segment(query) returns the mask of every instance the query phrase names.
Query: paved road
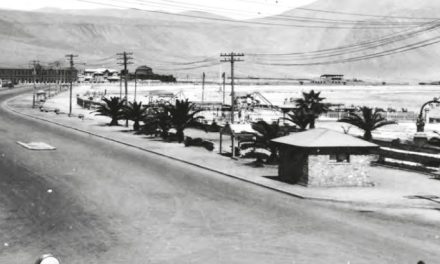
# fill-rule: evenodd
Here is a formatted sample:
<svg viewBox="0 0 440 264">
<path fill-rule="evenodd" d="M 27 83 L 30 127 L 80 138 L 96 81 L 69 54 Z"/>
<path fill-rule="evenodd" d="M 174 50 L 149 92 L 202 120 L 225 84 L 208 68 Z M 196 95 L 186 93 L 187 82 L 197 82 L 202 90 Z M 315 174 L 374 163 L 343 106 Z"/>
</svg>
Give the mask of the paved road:
<svg viewBox="0 0 440 264">
<path fill-rule="evenodd" d="M 358 264 L 385 263 L 415 263 L 422 258 L 428 263 L 440 263 L 440 228 L 436 226 L 389 218 L 370 212 L 360 212 L 342 208 L 329 204 L 301 200 L 163 158 L 62 128 L 20 117 L 0 108 L 0 263 L 32 263 L 38 255 L 49 252 L 59 256 L 63 264 L 82 263 L 255 263 L 312 263 L 319 264 L 354 263 Z M 32 152 L 15 144 L 19 141 L 43 141 L 58 147 L 55 152 Z M 0 93 L 0 102 L 12 94 Z"/>
</svg>

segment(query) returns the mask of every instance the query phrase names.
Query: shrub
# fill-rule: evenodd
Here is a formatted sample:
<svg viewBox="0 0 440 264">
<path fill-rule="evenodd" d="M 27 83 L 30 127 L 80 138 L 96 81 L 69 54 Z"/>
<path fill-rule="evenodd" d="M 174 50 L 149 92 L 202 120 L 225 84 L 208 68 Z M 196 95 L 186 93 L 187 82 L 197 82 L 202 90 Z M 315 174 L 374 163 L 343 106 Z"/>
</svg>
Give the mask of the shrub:
<svg viewBox="0 0 440 264">
<path fill-rule="evenodd" d="M 201 138 L 196 138 L 194 139 L 190 137 L 186 137 L 184 141 L 185 146 L 187 147 L 192 146 L 199 147 L 203 147 L 208 150 L 211 151 L 215 150 L 214 149 L 214 143 L 210 141 L 206 141 Z"/>
</svg>

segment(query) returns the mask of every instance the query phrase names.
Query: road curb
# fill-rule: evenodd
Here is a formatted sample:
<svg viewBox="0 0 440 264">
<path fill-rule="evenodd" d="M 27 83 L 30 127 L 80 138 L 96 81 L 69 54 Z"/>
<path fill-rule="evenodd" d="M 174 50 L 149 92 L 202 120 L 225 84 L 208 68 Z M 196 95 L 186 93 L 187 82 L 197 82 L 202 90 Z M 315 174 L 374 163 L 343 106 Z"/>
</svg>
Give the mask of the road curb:
<svg viewBox="0 0 440 264">
<path fill-rule="evenodd" d="M 7 110 L 16 114 L 28 117 L 29 118 L 49 123 L 79 132 L 83 133 L 99 138 L 143 151 L 166 158 L 183 163 L 206 170 L 212 172 L 216 173 L 235 179 L 268 189 L 287 195 L 300 199 L 317 200 L 332 202 L 349 203 L 349 202 L 340 201 L 334 200 L 335 201 L 330 200 L 308 197 L 300 195 L 286 191 L 278 189 L 274 187 L 242 178 L 238 176 L 230 174 L 214 169 L 191 162 L 168 155 L 155 151 L 142 147 L 137 146 L 129 143 L 111 138 L 88 131 L 67 125 L 48 119 L 20 112 L 9 105 L 9 102 L 15 99 L 21 95 L 9 98 L 2 103 L 2 107 Z"/>
</svg>

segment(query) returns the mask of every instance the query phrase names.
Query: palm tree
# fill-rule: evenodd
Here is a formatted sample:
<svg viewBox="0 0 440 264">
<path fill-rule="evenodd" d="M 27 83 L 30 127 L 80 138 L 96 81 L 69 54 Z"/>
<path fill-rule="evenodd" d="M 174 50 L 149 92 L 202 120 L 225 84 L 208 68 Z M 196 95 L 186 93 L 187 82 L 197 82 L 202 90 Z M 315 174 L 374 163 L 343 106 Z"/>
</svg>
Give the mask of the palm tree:
<svg viewBox="0 0 440 264">
<path fill-rule="evenodd" d="M 106 116 L 107 116 L 111 118 L 110 126 L 115 126 L 119 125 L 118 120 L 123 118 L 124 116 L 123 112 L 124 104 L 125 100 L 120 100 L 120 98 L 118 97 L 111 97 L 110 99 L 106 98 L 103 98 L 104 103 L 100 105 L 96 111 L 98 114 L 95 115 Z"/>
<path fill-rule="evenodd" d="M 140 121 L 144 120 L 146 118 L 147 112 L 147 106 L 143 105 L 142 106 L 142 102 L 137 103 L 139 102 L 133 101 L 135 102 L 129 102 L 127 106 L 125 106 L 123 110 L 124 114 L 124 117 L 128 119 L 129 120 L 134 121 L 133 130 L 137 132 L 140 128 Z"/>
<path fill-rule="evenodd" d="M 307 127 L 310 123 L 310 116 L 306 111 L 305 109 L 296 109 L 292 112 L 294 113 L 287 113 L 288 117 L 282 118 L 285 120 L 291 122 L 296 125 L 302 130 L 306 130 Z"/>
<path fill-rule="evenodd" d="M 261 145 L 268 149 L 271 153 L 269 157 L 266 162 L 270 163 L 278 160 L 278 149 L 276 144 L 271 141 L 276 138 L 286 135 L 282 130 L 278 122 L 273 122 L 275 123 L 269 124 L 264 121 L 259 121 L 259 122 L 252 124 L 252 128 L 260 134 L 257 136 L 256 145 Z"/>
<path fill-rule="evenodd" d="M 157 131 L 160 130 L 160 136 L 165 140 L 168 136 L 168 132 L 171 127 L 171 117 L 169 113 L 168 108 L 165 106 L 161 106 L 160 108 L 156 109 L 151 109 L 151 113 L 150 114 L 146 113 L 144 120 L 144 125 L 142 128 L 142 132 L 148 134 L 156 134 Z"/>
<path fill-rule="evenodd" d="M 344 122 L 355 126 L 363 130 L 364 130 L 364 134 L 363 138 L 368 141 L 372 141 L 372 132 L 376 129 L 387 125 L 396 124 L 396 121 L 389 121 L 380 114 L 385 111 L 377 109 L 373 110 L 372 108 L 366 107 L 365 106 L 361 108 L 361 114 L 354 113 L 350 113 L 349 116 L 338 120 L 340 122 Z"/>
<path fill-rule="evenodd" d="M 326 99 L 322 97 L 320 97 L 320 92 L 315 93 L 315 92 L 316 91 L 312 90 L 308 93 L 303 92 L 303 98 L 296 99 L 296 102 L 295 100 L 296 105 L 299 109 L 304 111 L 309 117 L 309 124 L 311 129 L 315 129 L 315 120 L 322 114 L 328 112 L 329 107 L 328 104 L 322 103 Z"/>
<path fill-rule="evenodd" d="M 195 109 L 195 104 L 187 100 L 176 100 L 176 103 L 173 105 L 168 105 L 167 108 L 171 118 L 171 122 L 172 126 L 176 129 L 176 134 L 178 142 L 180 143 L 184 141 L 184 130 L 188 125 L 191 122 L 197 117 L 194 116 L 202 110 Z"/>
</svg>

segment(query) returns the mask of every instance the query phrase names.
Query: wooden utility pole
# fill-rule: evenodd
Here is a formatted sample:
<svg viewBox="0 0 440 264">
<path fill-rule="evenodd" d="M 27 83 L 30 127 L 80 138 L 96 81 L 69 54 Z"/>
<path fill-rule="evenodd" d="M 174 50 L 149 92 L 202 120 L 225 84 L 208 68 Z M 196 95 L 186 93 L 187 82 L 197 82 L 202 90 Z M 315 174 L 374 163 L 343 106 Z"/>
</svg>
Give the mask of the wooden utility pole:
<svg viewBox="0 0 440 264">
<path fill-rule="evenodd" d="M 69 78 L 70 84 L 69 101 L 69 112 L 68 116 L 70 117 L 72 114 L 72 99 L 73 81 L 74 63 L 74 58 L 78 57 L 78 55 L 69 54 L 65 57 L 69 60 L 70 68 L 70 74 Z"/>
<path fill-rule="evenodd" d="M 130 57 L 134 54 L 133 53 L 129 53 L 124 51 L 124 52 L 116 54 L 120 57 L 118 58 L 121 61 L 117 63 L 119 64 L 117 65 L 121 65 L 124 67 L 123 74 L 124 72 L 125 86 L 125 104 L 127 107 L 128 103 L 128 70 L 127 66 L 130 64 L 133 64 L 133 62 L 131 62 L 133 59 L 133 57 Z M 126 119 L 126 127 L 128 127 L 128 119 Z"/>
<path fill-rule="evenodd" d="M 241 59 L 236 57 L 244 57 L 244 53 L 236 53 L 232 52 L 228 54 L 221 54 L 220 56 L 224 58 L 220 61 L 223 62 L 230 62 L 231 64 L 231 124 L 234 124 L 235 101 L 234 80 L 234 66 L 235 62 L 239 62 L 244 61 Z M 231 145 L 232 149 L 231 150 L 232 158 L 236 157 L 235 156 L 235 149 L 234 136 L 231 136 Z"/>
<path fill-rule="evenodd" d="M 205 72 L 203 72 L 202 77 L 202 104 L 203 104 L 205 100 L 204 101 L 205 97 L 205 79 L 206 77 Z"/>
<path fill-rule="evenodd" d="M 31 64 L 33 69 L 32 73 L 33 77 L 33 98 L 32 107 L 35 108 L 36 104 L 36 78 L 37 74 L 36 67 L 39 63 L 39 61 L 34 60 L 29 63 Z"/>
<path fill-rule="evenodd" d="M 220 61 L 223 62 L 230 62 L 231 64 L 231 124 L 235 123 L 234 122 L 235 101 L 234 81 L 234 66 L 235 62 L 242 62 L 243 60 L 236 57 L 244 57 L 244 53 L 236 53 L 232 52 L 228 54 L 221 54 L 220 56 L 224 58 Z"/>
<path fill-rule="evenodd" d="M 122 77 L 124 73 L 123 70 L 121 70 L 120 75 L 120 97 L 118 98 L 122 99 Z"/>
<path fill-rule="evenodd" d="M 226 92 L 225 94 L 226 80 L 226 73 L 224 72 L 222 73 L 223 85 L 223 100 L 222 102 L 224 106 L 225 103 L 225 96 Z"/>
</svg>

